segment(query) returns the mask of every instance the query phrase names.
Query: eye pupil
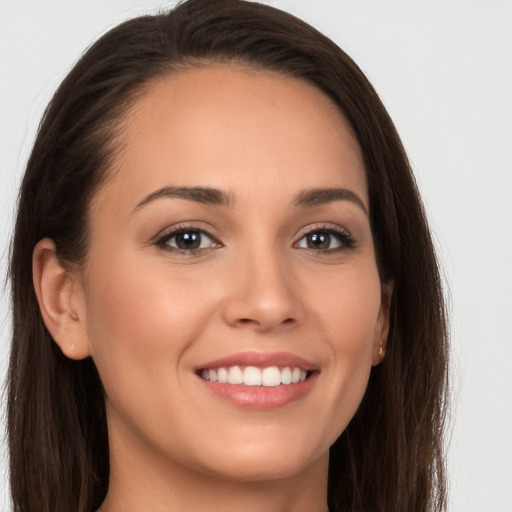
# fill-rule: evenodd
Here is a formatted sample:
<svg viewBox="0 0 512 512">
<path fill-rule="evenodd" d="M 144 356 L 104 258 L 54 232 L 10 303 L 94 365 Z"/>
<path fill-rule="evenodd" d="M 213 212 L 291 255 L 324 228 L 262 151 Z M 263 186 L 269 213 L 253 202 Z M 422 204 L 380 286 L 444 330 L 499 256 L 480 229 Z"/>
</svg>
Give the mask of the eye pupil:
<svg viewBox="0 0 512 512">
<path fill-rule="evenodd" d="M 196 249 L 200 247 L 201 243 L 201 233 L 192 231 L 186 231 L 188 232 L 183 232 L 176 234 L 176 246 L 181 249 Z"/>
<path fill-rule="evenodd" d="M 318 232 L 307 235 L 307 243 L 309 248 L 320 249 L 328 249 L 330 245 L 331 236 L 327 233 L 321 232 Z"/>
</svg>

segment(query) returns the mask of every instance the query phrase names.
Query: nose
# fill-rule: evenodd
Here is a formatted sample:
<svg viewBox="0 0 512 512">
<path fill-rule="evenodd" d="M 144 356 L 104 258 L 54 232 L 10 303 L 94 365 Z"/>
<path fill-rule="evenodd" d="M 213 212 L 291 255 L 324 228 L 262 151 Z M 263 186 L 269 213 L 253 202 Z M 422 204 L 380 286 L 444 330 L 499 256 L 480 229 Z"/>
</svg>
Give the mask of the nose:
<svg viewBox="0 0 512 512">
<path fill-rule="evenodd" d="M 278 254 L 274 254 L 270 251 L 264 251 L 257 254 L 252 254 L 237 260 L 237 264 L 231 271 L 230 288 L 224 310 L 225 321 L 231 326 L 239 328 L 250 328 L 260 332 L 267 332 L 275 329 L 298 324 L 302 321 L 303 311 L 298 284 L 294 279 L 291 267 L 281 260 Z"/>
</svg>

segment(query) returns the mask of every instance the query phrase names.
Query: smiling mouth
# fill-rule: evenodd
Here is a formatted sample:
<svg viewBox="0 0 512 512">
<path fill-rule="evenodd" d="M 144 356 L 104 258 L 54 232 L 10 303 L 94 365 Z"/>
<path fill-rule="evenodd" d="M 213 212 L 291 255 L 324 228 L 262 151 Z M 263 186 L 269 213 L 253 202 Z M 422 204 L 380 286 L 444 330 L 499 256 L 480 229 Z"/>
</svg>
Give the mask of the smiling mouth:
<svg viewBox="0 0 512 512">
<path fill-rule="evenodd" d="M 304 370 L 298 367 L 290 366 L 279 367 L 277 366 L 260 367 L 252 366 L 236 366 L 212 368 L 205 368 L 198 370 L 197 374 L 204 380 L 225 384 L 262 387 L 277 387 L 283 385 L 297 384 L 306 380 L 310 377 L 313 372 Z"/>
</svg>

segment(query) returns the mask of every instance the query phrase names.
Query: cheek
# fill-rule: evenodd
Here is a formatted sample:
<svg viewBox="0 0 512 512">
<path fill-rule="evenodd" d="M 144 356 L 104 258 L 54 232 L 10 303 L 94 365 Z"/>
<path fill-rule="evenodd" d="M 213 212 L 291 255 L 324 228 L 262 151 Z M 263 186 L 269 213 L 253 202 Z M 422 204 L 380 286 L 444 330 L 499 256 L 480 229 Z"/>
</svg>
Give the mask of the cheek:
<svg viewBox="0 0 512 512">
<path fill-rule="evenodd" d="M 173 279 L 169 279 L 169 269 L 161 264 L 149 266 L 119 259 L 110 265 L 95 266 L 86 287 L 92 292 L 87 297 L 87 329 L 92 355 L 108 395 L 120 393 L 128 386 L 143 390 L 145 383 L 155 386 L 164 385 L 157 379 L 168 378 L 176 373 L 168 371 L 177 367 L 181 356 L 197 336 L 208 315 L 208 300 L 201 301 L 202 309 L 198 303 L 198 297 L 202 293 L 192 281 L 181 278 L 174 273 Z"/>
<path fill-rule="evenodd" d="M 375 265 L 371 260 L 368 265 L 362 265 L 348 269 L 330 273 L 321 279 L 317 278 L 315 282 L 315 288 L 308 293 L 309 301 L 309 309 L 316 311 L 315 316 L 319 321 L 321 330 L 329 341 L 333 351 L 333 356 L 347 356 L 368 353 L 371 357 L 371 348 L 380 322 L 381 306 L 381 293 L 380 280 Z"/>
<path fill-rule="evenodd" d="M 380 283 L 377 276 L 372 280 L 367 274 L 359 278 L 355 277 L 352 283 L 348 282 L 340 294 L 337 312 L 331 311 L 332 318 L 337 319 L 332 322 L 331 335 L 333 340 L 333 348 L 337 366 L 344 369 L 343 375 L 347 376 L 365 388 L 372 362 L 373 347 L 379 332 L 381 303 Z"/>
<path fill-rule="evenodd" d="M 330 290 L 330 297 L 324 296 L 322 301 L 313 301 L 321 305 L 316 316 L 320 322 L 319 330 L 323 339 L 328 340 L 328 359 L 324 376 L 330 391 L 326 394 L 334 398 L 331 411 L 336 417 L 336 421 L 323 423 L 336 430 L 323 433 L 333 442 L 346 427 L 358 408 L 366 389 L 372 364 L 373 347 L 379 331 L 381 306 L 380 280 L 378 274 L 370 269 L 345 274 L 324 283 L 325 287 Z M 322 408 L 319 404 L 317 415 L 322 414 Z"/>
</svg>

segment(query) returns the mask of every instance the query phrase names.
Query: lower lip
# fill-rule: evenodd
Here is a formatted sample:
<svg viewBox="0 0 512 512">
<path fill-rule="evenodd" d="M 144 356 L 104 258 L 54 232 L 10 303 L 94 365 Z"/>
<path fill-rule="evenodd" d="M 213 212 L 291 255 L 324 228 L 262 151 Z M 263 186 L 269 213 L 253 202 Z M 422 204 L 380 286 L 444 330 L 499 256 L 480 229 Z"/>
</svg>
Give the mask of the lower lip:
<svg viewBox="0 0 512 512">
<path fill-rule="evenodd" d="M 278 386 L 271 387 L 259 386 L 249 386 L 214 382 L 198 377 L 209 391 L 225 401 L 242 408 L 267 409 L 272 409 L 281 407 L 301 399 L 310 391 L 317 377 L 317 373 L 313 373 L 305 381 L 294 384 L 282 384 Z"/>
</svg>

